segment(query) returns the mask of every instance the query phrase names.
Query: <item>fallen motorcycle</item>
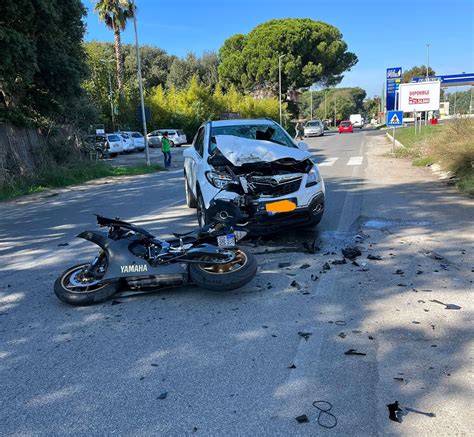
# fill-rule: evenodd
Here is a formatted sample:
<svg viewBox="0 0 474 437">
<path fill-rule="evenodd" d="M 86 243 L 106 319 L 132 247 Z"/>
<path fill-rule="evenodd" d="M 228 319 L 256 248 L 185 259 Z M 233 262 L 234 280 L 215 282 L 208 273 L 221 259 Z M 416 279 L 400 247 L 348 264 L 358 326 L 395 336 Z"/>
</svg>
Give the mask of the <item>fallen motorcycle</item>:
<svg viewBox="0 0 474 437">
<path fill-rule="evenodd" d="M 233 230 L 228 224 L 216 223 L 186 234 L 174 234 L 174 239 L 160 240 L 144 229 L 127 222 L 96 215 L 99 226 L 108 228 L 108 232 L 92 231 L 84 231 L 77 236 L 100 246 L 100 251 L 92 262 L 78 264 L 69 268 L 55 281 L 54 292 L 61 301 L 78 306 L 103 302 L 124 287 L 132 291 L 150 291 L 159 288 L 193 283 L 204 289 L 215 291 L 226 291 L 242 287 L 255 277 L 258 266 L 253 255 L 240 247 L 236 246 L 236 241 L 243 237 L 245 232 Z"/>
</svg>

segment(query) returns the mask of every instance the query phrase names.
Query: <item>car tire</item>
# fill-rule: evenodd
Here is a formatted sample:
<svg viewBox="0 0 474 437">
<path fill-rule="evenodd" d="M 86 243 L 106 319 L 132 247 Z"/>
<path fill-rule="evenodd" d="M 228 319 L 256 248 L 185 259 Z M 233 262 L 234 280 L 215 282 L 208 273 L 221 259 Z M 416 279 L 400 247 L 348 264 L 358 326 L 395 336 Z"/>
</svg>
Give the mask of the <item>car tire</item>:
<svg viewBox="0 0 474 437">
<path fill-rule="evenodd" d="M 174 142 L 170 140 L 170 147 L 175 147 L 175 143 Z"/>
<path fill-rule="evenodd" d="M 197 201 L 189 186 L 186 175 L 185 173 L 185 193 L 186 205 L 190 208 L 196 208 L 197 206 Z"/>
</svg>

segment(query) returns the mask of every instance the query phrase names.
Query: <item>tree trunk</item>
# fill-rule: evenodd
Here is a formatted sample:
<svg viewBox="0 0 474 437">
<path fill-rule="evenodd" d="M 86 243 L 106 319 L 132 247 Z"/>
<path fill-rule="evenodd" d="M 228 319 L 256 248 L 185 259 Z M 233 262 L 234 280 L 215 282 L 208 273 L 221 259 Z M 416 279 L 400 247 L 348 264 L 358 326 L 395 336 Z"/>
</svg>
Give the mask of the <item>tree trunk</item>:
<svg viewBox="0 0 474 437">
<path fill-rule="evenodd" d="M 121 40 L 120 29 L 114 27 L 115 52 L 116 62 L 117 76 L 117 80 L 119 92 L 119 96 L 123 96 L 124 92 L 123 91 L 123 71 L 124 69 L 123 64 L 123 60 L 121 50 Z"/>
</svg>

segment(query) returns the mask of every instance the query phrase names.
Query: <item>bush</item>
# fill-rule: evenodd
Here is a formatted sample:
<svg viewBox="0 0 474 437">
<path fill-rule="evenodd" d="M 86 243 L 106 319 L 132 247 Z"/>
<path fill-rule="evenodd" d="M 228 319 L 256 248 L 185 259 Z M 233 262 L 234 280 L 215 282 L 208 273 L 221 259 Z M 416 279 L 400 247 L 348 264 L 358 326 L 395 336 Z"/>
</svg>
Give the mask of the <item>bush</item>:
<svg viewBox="0 0 474 437">
<path fill-rule="evenodd" d="M 472 172 L 474 161 L 474 120 L 467 118 L 456 118 L 452 123 L 446 124 L 438 134 L 430 138 L 427 145 L 430 154 L 443 168 L 452 172 L 457 176 L 467 174 Z"/>
</svg>

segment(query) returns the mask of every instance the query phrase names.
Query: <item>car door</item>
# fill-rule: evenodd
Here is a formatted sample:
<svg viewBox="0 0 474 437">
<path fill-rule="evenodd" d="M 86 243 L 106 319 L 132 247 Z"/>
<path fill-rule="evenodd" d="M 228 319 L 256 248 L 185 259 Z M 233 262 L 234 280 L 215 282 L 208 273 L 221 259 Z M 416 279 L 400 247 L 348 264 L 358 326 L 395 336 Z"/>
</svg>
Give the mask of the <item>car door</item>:
<svg viewBox="0 0 474 437">
<path fill-rule="evenodd" d="M 186 177 L 190 188 L 195 196 L 197 196 L 197 181 L 199 177 L 198 175 L 202 173 L 204 144 L 205 130 L 203 125 L 198 131 L 193 141 L 193 146 L 186 151 L 185 160 L 184 165 L 186 173 Z"/>
</svg>

